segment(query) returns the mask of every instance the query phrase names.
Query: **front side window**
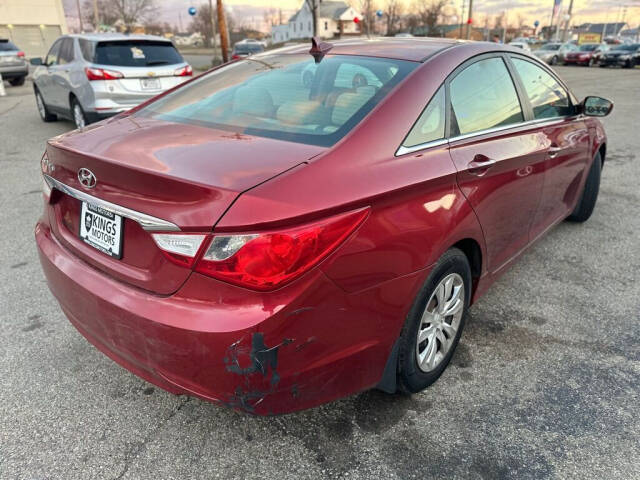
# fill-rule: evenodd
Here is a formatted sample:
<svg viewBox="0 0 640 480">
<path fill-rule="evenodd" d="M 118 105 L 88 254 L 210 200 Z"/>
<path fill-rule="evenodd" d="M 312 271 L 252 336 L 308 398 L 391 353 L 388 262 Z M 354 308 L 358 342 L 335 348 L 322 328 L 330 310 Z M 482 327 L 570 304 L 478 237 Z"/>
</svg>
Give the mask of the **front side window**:
<svg viewBox="0 0 640 480">
<path fill-rule="evenodd" d="M 517 58 L 512 58 L 513 63 L 517 72 L 521 79 L 532 107 L 535 119 L 540 119 L 566 116 L 572 114 L 572 108 L 567 93 L 564 89 L 548 72 L 536 65 L 528 61 Z"/>
<path fill-rule="evenodd" d="M 522 122 L 524 118 L 517 94 L 512 79 L 502 58 L 490 58 L 473 63 L 454 78 L 450 83 L 450 94 L 452 109 L 452 135 L 465 134 L 493 128 Z"/>
<path fill-rule="evenodd" d="M 58 59 L 58 55 L 60 48 L 61 43 L 62 41 L 60 40 L 55 43 L 54 44 L 49 51 L 45 59 L 45 64 L 48 66 L 57 65 Z"/>
<path fill-rule="evenodd" d="M 411 147 L 444 138 L 445 132 L 445 92 L 444 87 L 441 87 L 432 98 L 420 116 L 403 142 L 403 147 Z"/>
<path fill-rule="evenodd" d="M 276 55 L 263 55 L 232 63 L 202 76 L 189 84 L 148 105 L 133 115 L 148 116 L 174 122 L 200 125 L 233 132 L 324 146 L 332 145 L 345 135 L 396 85 L 419 64 L 400 60 L 342 55 L 326 55 L 318 65 L 308 54 L 280 54 Z"/>
</svg>

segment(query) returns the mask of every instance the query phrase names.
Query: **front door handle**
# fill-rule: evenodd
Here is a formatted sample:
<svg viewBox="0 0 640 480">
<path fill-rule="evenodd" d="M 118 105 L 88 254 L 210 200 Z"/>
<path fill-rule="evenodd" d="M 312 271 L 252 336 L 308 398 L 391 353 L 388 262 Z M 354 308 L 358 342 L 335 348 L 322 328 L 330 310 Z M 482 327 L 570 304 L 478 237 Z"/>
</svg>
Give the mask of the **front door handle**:
<svg viewBox="0 0 640 480">
<path fill-rule="evenodd" d="M 483 176 L 496 162 L 495 160 L 481 154 L 477 154 L 474 158 L 468 165 L 467 169 L 470 174 L 478 176 Z"/>
<path fill-rule="evenodd" d="M 547 154 L 548 152 L 548 156 L 552 158 L 558 155 L 564 149 L 560 147 L 556 144 L 554 142 L 549 148 Z"/>
</svg>

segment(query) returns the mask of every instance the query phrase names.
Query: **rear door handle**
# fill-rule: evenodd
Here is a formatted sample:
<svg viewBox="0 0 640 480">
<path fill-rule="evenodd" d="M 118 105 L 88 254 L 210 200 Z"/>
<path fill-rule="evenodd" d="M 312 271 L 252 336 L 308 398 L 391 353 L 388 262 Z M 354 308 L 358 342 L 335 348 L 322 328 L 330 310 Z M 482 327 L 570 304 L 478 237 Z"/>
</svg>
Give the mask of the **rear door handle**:
<svg viewBox="0 0 640 480">
<path fill-rule="evenodd" d="M 494 159 L 491 159 L 486 156 L 482 154 L 477 154 L 474 158 L 468 165 L 467 169 L 469 173 L 473 175 L 480 176 L 484 175 L 496 162 Z"/>
</svg>

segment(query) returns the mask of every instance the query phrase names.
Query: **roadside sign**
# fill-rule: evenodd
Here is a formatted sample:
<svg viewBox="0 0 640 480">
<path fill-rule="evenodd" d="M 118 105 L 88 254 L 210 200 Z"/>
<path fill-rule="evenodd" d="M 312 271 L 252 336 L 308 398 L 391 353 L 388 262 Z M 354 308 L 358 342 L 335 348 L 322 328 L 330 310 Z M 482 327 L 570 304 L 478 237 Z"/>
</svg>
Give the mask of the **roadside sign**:
<svg viewBox="0 0 640 480">
<path fill-rule="evenodd" d="M 578 44 L 580 45 L 590 43 L 601 43 L 601 39 L 602 37 L 600 33 L 579 33 L 578 38 Z"/>
</svg>

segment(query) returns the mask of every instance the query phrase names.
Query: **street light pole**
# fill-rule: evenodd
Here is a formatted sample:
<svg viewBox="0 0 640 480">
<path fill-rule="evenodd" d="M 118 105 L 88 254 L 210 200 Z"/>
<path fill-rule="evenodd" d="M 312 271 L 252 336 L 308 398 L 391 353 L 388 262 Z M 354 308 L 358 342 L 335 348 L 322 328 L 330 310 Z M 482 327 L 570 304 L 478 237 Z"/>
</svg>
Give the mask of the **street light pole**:
<svg viewBox="0 0 640 480">
<path fill-rule="evenodd" d="M 98 7 L 97 0 L 93 0 L 94 21 L 94 29 L 97 33 L 99 30 L 99 20 Z"/>
<path fill-rule="evenodd" d="M 568 18 L 565 24 L 562 38 L 563 42 L 567 42 L 567 36 L 569 24 L 571 20 L 572 10 L 573 4 L 573 0 L 570 0 L 569 9 L 568 7 L 567 16 Z"/>
</svg>

